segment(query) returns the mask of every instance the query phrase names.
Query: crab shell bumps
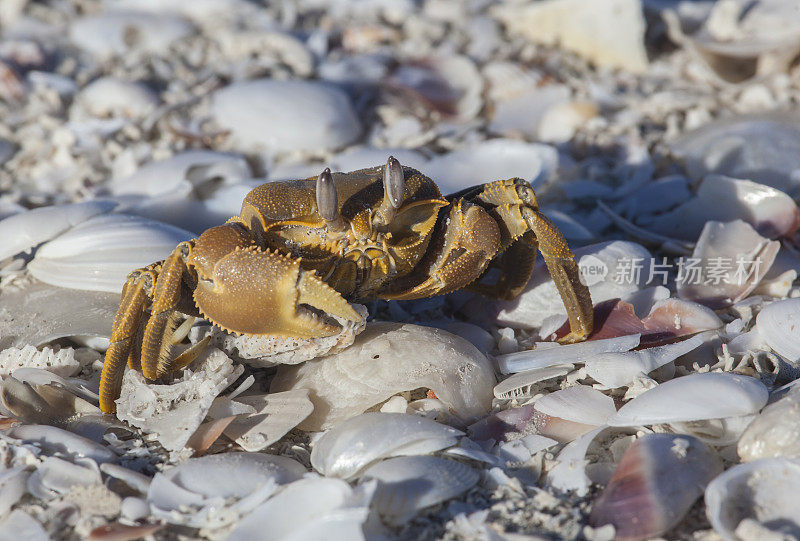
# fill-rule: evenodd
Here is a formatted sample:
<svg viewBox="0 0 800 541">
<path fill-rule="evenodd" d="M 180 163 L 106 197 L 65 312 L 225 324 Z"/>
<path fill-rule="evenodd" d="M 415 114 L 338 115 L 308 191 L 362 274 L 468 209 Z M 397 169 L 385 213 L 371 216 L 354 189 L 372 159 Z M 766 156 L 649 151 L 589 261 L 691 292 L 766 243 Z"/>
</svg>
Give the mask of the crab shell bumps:
<svg viewBox="0 0 800 541">
<path fill-rule="evenodd" d="M 151 380 L 186 366 L 206 344 L 202 341 L 172 359 L 171 346 L 184 338 L 194 317 L 202 316 L 227 331 L 253 335 L 276 335 L 309 338 L 331 335 L 340 328 L 331 316 L 352 320 L 361 318 L 347 301 L 375 299 L 415 299 L 447 293 L 465 287 L 494 298 L 513 298 L 521 291 L 531 274 L 537 249 L 541 252 L 569 314 L 571 332 L 562 341 L 578 341 L 592 332 L 592 304 L 588 289 L 580 282 L 578 266 L 561 232 L 540 212 L 530 183 L 520 179 L 498 180 L 443 197 L 433 180 L 390 157 L 386 165 L 347 173 L 331 173 L 327 168 L 318 178 L 263 184 L 246 195 L 240 214 L 223 225 L 206 230 L 199 238 L 180 243 L 168 258 L 132 272 L 124 286 L 103 368 L 100 394 L 102 410 L 113 413 L 119 395 L 125 362 Z M 490 266 L 500 269 L 498 280 L 488 281 L 484 273 Z M 141 339 L 137 339 L 142 322 L 145 326 Z"/>
</svg>

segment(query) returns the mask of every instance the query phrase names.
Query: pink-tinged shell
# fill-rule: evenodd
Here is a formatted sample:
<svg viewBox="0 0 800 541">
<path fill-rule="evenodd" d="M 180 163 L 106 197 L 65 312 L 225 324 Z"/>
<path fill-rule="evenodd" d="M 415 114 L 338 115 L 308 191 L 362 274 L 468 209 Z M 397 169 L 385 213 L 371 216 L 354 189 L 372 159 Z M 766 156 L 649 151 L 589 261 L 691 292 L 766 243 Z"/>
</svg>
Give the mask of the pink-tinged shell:
<svg viewBox="0 0 800 541">
<path fill-rule="evenodd" d="M 723 470 L 721 459 L 703 443 L 694 437 L 665 434 L 648 434 L 639 439 L 630 446 L 621 459 L 613 476 L 595 504 L 588 521 L 594 528 L 613 523 L 617 540 L 638 540 L 657 536 L 667 531 L 680 522 L 694 502 L 703 492 L 705 486 Z"/>
</svg>

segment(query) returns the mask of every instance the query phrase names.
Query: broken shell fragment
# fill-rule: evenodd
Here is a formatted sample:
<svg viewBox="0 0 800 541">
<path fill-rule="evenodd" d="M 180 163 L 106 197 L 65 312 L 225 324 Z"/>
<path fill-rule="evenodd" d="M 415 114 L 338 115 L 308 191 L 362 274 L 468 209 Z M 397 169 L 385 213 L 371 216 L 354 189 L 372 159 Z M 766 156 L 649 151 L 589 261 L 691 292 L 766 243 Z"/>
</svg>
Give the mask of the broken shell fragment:
<svg viewBox="0 0 800 541">
<path fill-rule="evenodd" d="M 614 415 L 617 411 L 612 398 L 591 387 L 583 385 L 575 385 L 561 390 L 550 393 L 538 399 L 534 404 L 535 410 L 546 415 L 578 423 L 597 426 L 604 425 L 608 419 Z"/>
<path fill-rule="evenodd" d="M 295 366 L 281 366 L 271 386 L 272 392 L 309 388 L 315 411 L 299 426 L 306 431 L 324 429 L 360 413 L 398 393 L 423 388 L 430 389 L 456 415 L 467 421 L 474 419 L 488 411 L 491 405 L 492 393 L 495 377 L 487 358 L 468 341 L 440 329 L 407 324 L 376 322 L 368 325 L 351 346 L 336 354 Z"/>
<path fill-rule="evenodd" d="M 659 536 L 679 523 L 710 481 L 723 470 L 722 461 L 716 453 L 696 438 L 669 434 L 646 434 L 629 446 L 620 461 L 613 476 L 593 507 L 589 522 L 594 528 L 613 523 L 615 530 L 615 538 L 621 540 L 638 540 Z"/>
<path fill-rule="evenodd" d="M 339 423 L 327 432 L 315 443 L 311 453 L 311 465 L 322 475 L 351 479 L 375 460 L 392 456 L 423 455 L 455 445 L 463 432 L 431 420 L 413 415 L 394 413 L 365 413 Z"/>
<path fill-rule="evenodd" d="M 766 344 L 774 351 L 791 362 L 795 363 L 800 361 L 800 299 L 788 299 L 770 303 L 761 310 L 756 319 L 756 328 Z"/>
<path fill-rule="evenodd" d="M 737 452 L 742 461 L 749 462 L 764 458 L 777 457 L 800 459 L 800 390 L 791 390 L 786 395 L 769 405 L 758 415 L 751 422 L 744 431 L 738 441 Z"/>
</svg>

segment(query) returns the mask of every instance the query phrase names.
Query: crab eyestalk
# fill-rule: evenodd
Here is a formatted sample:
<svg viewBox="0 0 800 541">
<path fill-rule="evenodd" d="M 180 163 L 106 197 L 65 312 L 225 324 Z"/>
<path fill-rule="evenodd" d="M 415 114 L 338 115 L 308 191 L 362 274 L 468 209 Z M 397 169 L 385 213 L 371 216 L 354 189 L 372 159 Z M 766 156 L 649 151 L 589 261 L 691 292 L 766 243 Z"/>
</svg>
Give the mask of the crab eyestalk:
<svg viewBox="0 0 800 541">
<path fill-rule="evenodd" d="M 326 168 L 318 177 L 316 185 L 316 200 L 318 212 L 325 221 L 328 229 L 336 232 L 340 232 L 346 230 L 346 223 L 339 212 L 338 205 L 338 197 L 335 184 L 329 168 Z"/>
<path fill-rule="evenodd" d="M 404 194 L 405 184 L 403 168 L 397 159 L 390 156 L 385 167 L 383 176 L 384 194 L 384 198 L 382 204 L 376 212 L 375 221 L 375 225 L 388 225 L 393 219 L 397 209 L 402 205 Z"/>
</svg>

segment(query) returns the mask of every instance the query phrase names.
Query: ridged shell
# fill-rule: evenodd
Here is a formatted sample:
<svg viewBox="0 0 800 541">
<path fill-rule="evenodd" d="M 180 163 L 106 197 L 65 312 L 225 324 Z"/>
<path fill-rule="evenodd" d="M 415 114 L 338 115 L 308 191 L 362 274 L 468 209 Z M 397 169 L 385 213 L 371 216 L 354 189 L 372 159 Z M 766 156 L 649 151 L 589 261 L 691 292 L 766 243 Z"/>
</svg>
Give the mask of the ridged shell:
<svg viewBox="0 0 800 541">
<path fill-rule="evenodd" d="M 121 214 L 111 214 L 91 219 L 75 227 L 66 233 L 42 246 L 28 265 L 29 272 L 39 280 L 55 286 L 98 291 L 117 292 L 121 290 L 127 276 L 131 271 L 162 259 L 169 255 L 179 242 L 193 238 L 191 233 L 166 224 L 138 217 Z"/>
</svg>

